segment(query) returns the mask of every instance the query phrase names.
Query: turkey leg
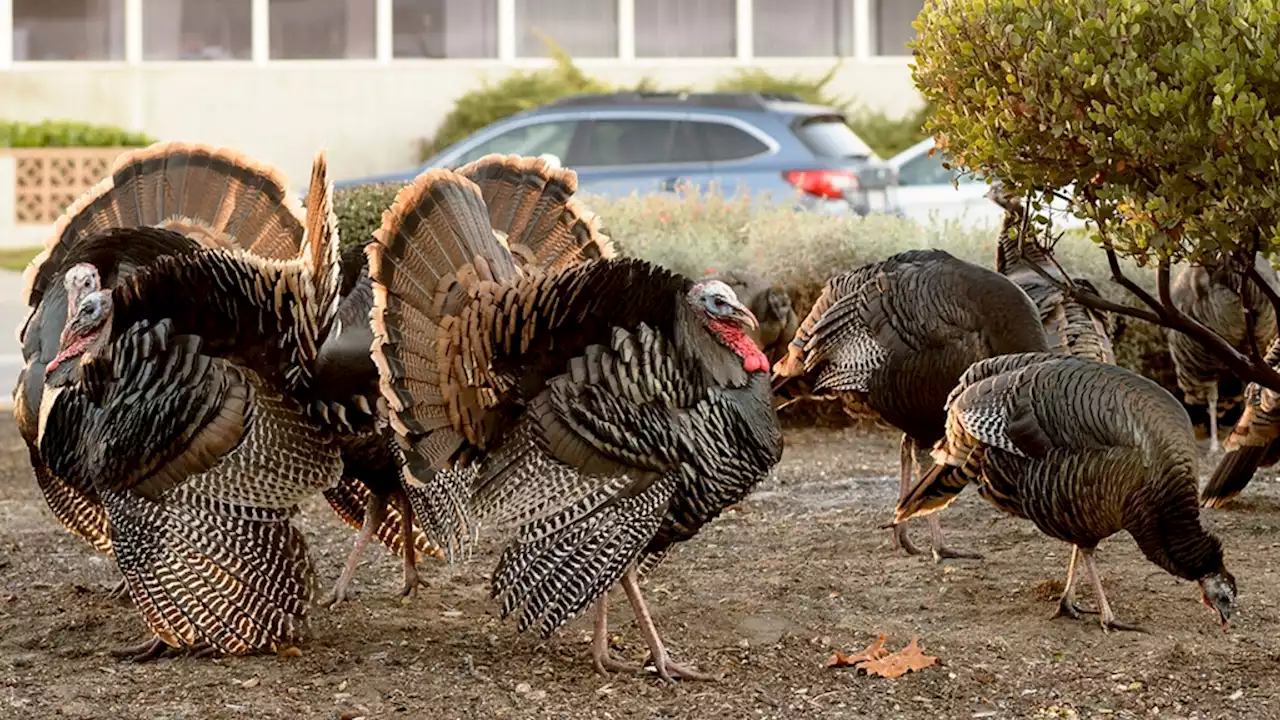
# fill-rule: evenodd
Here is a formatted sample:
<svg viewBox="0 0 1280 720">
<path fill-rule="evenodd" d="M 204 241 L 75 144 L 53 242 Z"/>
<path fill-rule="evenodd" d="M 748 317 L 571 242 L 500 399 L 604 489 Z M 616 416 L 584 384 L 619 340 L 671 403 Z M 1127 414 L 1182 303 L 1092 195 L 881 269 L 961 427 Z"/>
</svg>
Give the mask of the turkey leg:
<svg viewBox="0 0 1280 720">
<path fill-rule="evenodd" d="M 643 597 L 637 581 L 634 567 L 627 571 L 621 581 L 624 589 L 631 603 L 638 623 L 650 650 L 650 660 L 659 676 L 669 682 L 674 682 L 675 678 L 690 680 L 717 680 L 714 676 L 699 672 L 687 666 L 680 665 L 672 661 L 658 633 Z"/>
<path fill-rule="evenodd" d="M 395 495 L 401 516 L 402 554 L 404 562 L 403 577 L 403 585 L 400 593 L 402 597 L 416 597 L 417 589 L 422 582 L 416 567 L 416 551 L 414 539 L 413 524 L 414 515 L 407 494 L 399 490 Z"/>
<path fill-rule="evenodd" d="M 900 476 L 899 503 L 905 498 L 912 485 L 912 466 L 914 455 L 914 442 L 904 433 L 901 438 L 900 449 Z M 893 548 L 902 550 L 908 555 L 919 555 L 923 552 L 912 542 L 907 534 L 905 524 L 897 524 L 892 527 Z"/>
<path fill-rule="evenodd" d="M 1105 596 L 1101 580 L 1094 559 L 1094 548 L 1081 548 L 1079 551 L 1085 567 L 1090 576 L 1093 583 L 1101 617 L 1101 624 L 1104 631 L 1116 630 L 1120 631 L 1147 632 L 1138 625 L 1121 622 L 1117 620 Z"/>
<path fill-rule="evenodd" d="M 929 526 L 933 558 L 936 563 L 944 559 L 982 559 L 982 555 L 976 552 L 951 548 L 944 543 L 938 513 L 934 512 L 929 514 L 926 519 Z M 933 461 L 927 450 L 917 445 L 913 442 L 916 477 L 923 477 L 926 470 L 932 467 Z"/>
<path fill-rule="evenodd" d="M 1216 381 L 1209 385 L 1207 396 L 1208 402 L 1209 424 L 1209 437 L 1210 441 L 1209 450 L 1209 454 L 1217 454 L 1220 450 L 1217 425 L 1218 403 L 1218 385 Z"/>
<path fill-rule="evenodd" d="M 595 602 L 596 617 L 592 643 L 592 655 L 593 663 L 597 672 L 603 675 L 607 675 L 611 672 L 623 672 L 638 673 L 644 669 L 640 666 L 622 662 L 613 657 L 609 648 L 608 629 L 608 591 Z"/>
<path fill-rule="evenodd" d="M 1067 617 L 1080 620 L 1082 614 L 1098 614 L 1097 611 L 1082 609 L 1075 603 L 1075 590 L 1079 579 L 1078 564 L 1080 557 L 1080 550 L 1078 546 L 1073 545 L 1067 576 L 1063 593 L 1059 601 L 1057 610 L 1052 618 Z"/>
<path fill-rule="evenodd" d="M 346 599 L 349 586 L 353 579 L 360 557 L 365 549 L 377 528 L 385 517 L 387 498 L 371 495 L 366 503 L 364 523 L 356 538 L 355 545 L 340 576 L 331 593 L 322 603 L 332 608 Z"/>
</svg>

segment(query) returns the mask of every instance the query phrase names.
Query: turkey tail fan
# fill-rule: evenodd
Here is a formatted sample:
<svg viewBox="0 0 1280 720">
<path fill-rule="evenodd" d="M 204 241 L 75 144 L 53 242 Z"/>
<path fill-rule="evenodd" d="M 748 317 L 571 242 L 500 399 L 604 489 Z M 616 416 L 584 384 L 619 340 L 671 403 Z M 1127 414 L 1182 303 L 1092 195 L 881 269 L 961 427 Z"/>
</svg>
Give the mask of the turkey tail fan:
<svg viewBox="0 0 1280 720">
<path fill-rule="evenodd" d="M 221 654 L 240 655 L 263 651 L 274 652 L 299 641 L 306 629 L 306 614 L 315 594 L 315 577 L 309 562 L 304 536 L 290 521 L 291 511 L 231 505 L 180 489 L 167 495 L 163 503 L 154 503 L 130 492 L 107 492 L 103 498 L 116 535 L 116 558 L 131 596 L 152 631 L 169 646 L 194 650 L 211 649 Z"/>
<path fill-rule="evenodd" d="M 338 516 L 358 532 L 363 528 L 368 501 L 372 493 L 364 483 L 349 476 L 343 476 L 338 485 L 324 492 L 325 498 Z M 401 510 L 397 502 L 388 502 L 382 522 L 375 529 L 374 535 L 380 543 L 397 556 L 402 552 L 406 539 L 403 533 Z M 428 555 L 439 556 L 443 554 L 433 545 L 425 533 L 415 526 L 411 540 L 418 556 Z"/>
<path fill-rule="evenodd" d="M 161 227 L 188 235 L 206 247 L 244 248 L 260 256 L 282 260 L 296 256 L 302 240 L 302 213 L 298 201 L 289 194 L 287 181 L 278 170 L 255 161 L 231 149 L 169 141 L 125 153 L 117 159 L 109 175 L 75 201 L 57 221 L 43 251 L 25 269 L 23 300 L 32 307 L 38 304 L 46 288 L 63 266 L 64 254 L 78 242 L 113 227 Z"/>
<path fill-rule="evenodd" d="M 410 454 L 405 469 L 403 488 L 409 499 L 415 517 L 427 531 L 427 538 L 435 547 L 430 552 L 452 563 L 469 555 L 471 546 L 478 537 L 479 525 L 471 521 L 470 493 L 472 481 L 475 477 L 474 467 L 433 471 L 421 466 L 421 461 L 416 454 Z"/>
<path fill-rule="evenodd" d="M 944 509 L 956 499 L 969 482 L 969 476 L 982 460 L 983 451 L 977 450 L 969 455 L 962 467 L 943 463 L 935 464 L 910 490 L 896 507 L 894 525 Z"/>
<path fill-rule="evenodd" d="M 302 245 L 299 253 L 311 277 L 313 297 L 305 306 L 313 316 L 307 325 L 314 335 L 306 340 L 312 344 L 310 356 L 315 358 L 337 312 L 343 272 L 338 224 L 333 201 L 333 184 L 328 178 L 326 156 L 321 152 L 315 156 L 307 198 Z"/>
<path fill-rule="evenodd" d="M 1225 506 L 1239 494 L 1249 483 L 1261 465 L 1268 449 L 1268 445 L 1240 445 L 1225 453 L 1201 493 L 1201 506 L 1208 508 L 1219 508 Z"/>
<path fill-rule="evenodd" d="M 458 399 L 445 396 L 439 362 L 440 345 L 446 333 L 459 330 L 451 326 L 452 318 L 468 300 L 468 292 L 483 282 L 503 282 L 519 274 L 511 254 L 495 237 L 478 186 L 453 171 L 437 169 L 426 171 L 399 192 L 366 250 L 375 303 L 370 318 L 374 337 L 370 353 L 378 369 L 380 390 L 388 405 L 388 420 L 404 446 L 406 485 L 431 488 L 436 472 L 463 442 L 463 436 L 452 425 L 449 414 Z M 415 507 L 426 501 L 440 504 L 426 512 L 418 506 L 415 511 L 433 541 L 448 551 L 451 541 L 438 535 L 455 523 L 465 528 L 466 521 L 458 518 L 447 495 L 410 494 Z M 444 526 L 430 527 L 432 517 L 456 517 Z"/>
<path fill-rule="evenodd" d="M 542 158 L 490 154 L 458 169 L 458 173 L 476 183 L 488 208 L 492 228 L 504 237 L 511 251 L 522 263 L 552 270 L 574 264 L 580 260 L 610 258 L 616 255 L 610 239 L 599 231 L 598 218 L 572 197 L 577 192 L 577 177 L 574 171 L 550 167 Z"/>
</svg>

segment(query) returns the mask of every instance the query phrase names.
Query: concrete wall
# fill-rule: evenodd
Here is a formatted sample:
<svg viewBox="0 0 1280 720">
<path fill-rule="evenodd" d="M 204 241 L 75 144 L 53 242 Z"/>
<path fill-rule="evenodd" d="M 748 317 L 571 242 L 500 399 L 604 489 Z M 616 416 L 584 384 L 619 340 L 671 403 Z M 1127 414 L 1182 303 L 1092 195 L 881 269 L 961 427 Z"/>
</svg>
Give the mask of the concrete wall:
<svg viewBox="0 0 1280 720">
<path fill-rule="evenodd" d="M 263 67 L 247 63 L 150 63 L 142 65 L 21 64 L 0 73 L 0 117 L 15 120 L 70 119 L 117 125 L 146 132 L 163 140 L 191 140 L 231 146 L 282 168 L 297 184 L 304 183 L 313 153 L 327 148 L 336 179 L 412 168 L 416 161 L 415 141 L 429 136 L 459 96 L 486 80 L 495 81 L 516 67 L 534 67 L 536 62 L 460 61 L 276 62 Z M 894 115 L 905 113 L 921 103 L 911 81 L 908 57 L 846 60 L 831 85 L 832 92 Z M 708 89 L 715 81 L 745 66 L 733 60 L 683 60 L 675 61 L 581 60 L 578 65 L 594 77 L 627 87 L 648 76 L 661 85 Z M 757 65 L 777 74 L 821 76 L 831 68 L 831 59 L 761 62 Z"/>
</svg>

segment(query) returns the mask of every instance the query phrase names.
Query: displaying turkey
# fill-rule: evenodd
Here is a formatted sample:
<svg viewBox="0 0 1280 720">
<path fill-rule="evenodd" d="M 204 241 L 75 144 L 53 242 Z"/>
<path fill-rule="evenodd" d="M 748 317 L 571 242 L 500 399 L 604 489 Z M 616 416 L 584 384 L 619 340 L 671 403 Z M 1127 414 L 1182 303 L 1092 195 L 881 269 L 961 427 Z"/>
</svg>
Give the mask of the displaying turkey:
<svg viewBox="0 0 1280 720">
<path fill-rule="evenodd" d="M 571 199 L 562 210 L 505 237 L 491 230 L 492 218 L 537 210 L 523 203 L 501 208 L 488 206 L 482 185 L 450 170 L 429 170 L 400 193 L 368 251 L 375 292 L 373 351 L 390 417 L 405 453 L 410 482 L 443 467 L 476 476 L 465 505 L 456 508 L 459 544 L 482 524 L 513 530 L 491 577 L 503 617 L 517 612 L 521 631 L 535 625 L 544 637 L 595 601 L 597 623 L 591 651 L 598 671 L 631 669 L 608 653 L 607 590 L 620 580 L 634 609 L 657 673 L 665 679 L 708 677 L 672 661 L 649 613 L 636 578 L 728 506 L 743 499 L 781 458 L 782 438 L 770 399 L 766 360 L 747 332 L 758 323 L 722 281 L 695 282 L 636 259 L 609 259 L 593 220 Z"/>
<path fill-rule="evenodd" d="M 1008 191 L 1002 183 L 995 181 L 987 197 L 1005 209 L 995 260 L 995 269 L 1017 284 L 1031 299 L 1038 311 L 1051 351 L 1109 363 L 1116 362 L 1111 337 L 1112 330 L 1110 316 L 1089 308 L 1067 296 L 1058 285 L 1041 275 L 1036 268 L 1060 283 L 1071 282 L 1097 294 L 1097 289 L 1087 279 L 1066 277 L 1063 270 L 1053 257 L 1052 250 L 1033 238 L 1020 239 L 1027 212 L 1022 200 Z"/>
<path fill-rule="evenodd" d="M 945 400 L 965 370 L 978 360 L 1009 353 L 1047 351 L 1048 345 L 1035 308 L 1022 290 L 1003 275 L 956 258 L 941 250 L 918 250 L 903 253 L 831 278 L 791 342 L 788 356 L 774 365 L 775 387 L 781 387 L 788 377 L 803 376 L 812 383 L 814 393 L 849 393 L 903 433 L 900 458 L 900 499 L 911 486 L 913 457 L 921 472 L 930 465 L 929 448 L 945 434 Z M 936 515 L 929 518 L 934 559 L 980 557 L 977 553 L 950 549 L 943 542 Z M 911 555 L 919 553 L 902 526 L 894 527 L 894 542 Z"/>
<path fill-rule="evenodd" d="M 1190 265 L 1177 275 L 1172 285 L 1171 296 L 1175 306 L 1219 335 L 1242 353 L 1250 353 L 1244 309 L 1242 274 L 1224 263 L 1211 268 L 1200 265 Z M 1167 329 L 1167 337 L 1178 384 L 1188 405 L 1206 405 L 1208 409 L 1210 452 L 1215 453 L 1220 449 L 1217 420 L 1220 411 L 1235 404 L 1239 396 L 1221 397 L 1219 383 L 1223 377 L 1232 377 L 1226 365 L 1196 340 L 1183 333 Z M 1264 294 L 1256 289 L 1250 294 L 1251 306 L 1256 314 L 1255 337 L 1258 347 L 1265 350 L 1276 337 L 1275 311 Z M 1258 254 L 1255 258 L 1257 270 L 1264 281 L 1280 292 L 1280 278 L 1265 258 Z"/>
<path fill-rule="evenodd" d="M 51 472 L 76 488 L 93 488 L 106 511 L 115 558 L 134 601 L 155 637 L 130 651 L 137 660 L 156 656 L 173 647 L 223 655 L 276 650 L 301 639 L 315 583 L 303 536 L 290 521 L 303 497 L 335 486 L 343 470 L 336 430 L 315 418 L 308 405 L 323 395 L 316 386 L 318 355 L 337 311 L 340 269 L 331 186 L 322 154 L 313 168 L 299 256 L 285 261 L 222 248 L 188 252 L 197 231 L 126 227 L 91 235 L 74 246 L 88 255 L 147 240 L 175 250 L 143 266 L 116 285 L 84 294 L 64 329 L 56 356 L 47 364 L 37 432 L 38 453 Z M 240 233 L 250 246 L 285 247 L 292 243 L 287 194 L 273 198 L 283 211 L 258 215 L 220 195 L 208 198 Z M 179 185 L 160 185 L 140 195 L 164 204 L 159 216 L 186 214 Z M 247 234 L 243 222 L 259 216 L 285 218 Z M 65 274 L 68 279 L 93 271 L 92 264 L 78 264 Z"/>
<path fill-rule="evenodd" d="M 1075 601 L 1078 561 L 1091 576 L 1103 629 L 1138 630 L 1136 626 L 1117 621 L 1107 599 L 1093 558 L 1098 542 L 1124 529 L 1129 532 L 1147 558 L 1171 574 L 1200 583 L 1203 602 L 1217 613 L 1225 630 L 1236 605 L 1236 582 L 1224 563 L 1220 541 L 1201 527 L 1197 502 L 1197 453 L 1192 424 L 1183 406 L 1158 384 L 1122 368 L 1084 359 L 1044 353 L 1032 353 L 992 358 L 972 365 L 947 400 L 947 435 L 932 452 L 938 465 L 915 485 L 896 510 L 895 523 L 939 510 L 955 499 L 967 483 L 977 484 L 981 495 L 1003 511 L 1032 520 L 1043 533 L 1074 545 L 1066 583 L 1056 616 L 1080 617 Z"/>
<path fill-rule="evenodd" d="M 786 349 L 798 326 L 798 318 L 786 289 L 779 285 L 769 283 L 759 276 L 745 271 L 734 270 L 717 274 L 710 279 L 720 280 L 730 287 L 743 305 L 752 311 L 758 322 L 758 327 L 749 333 L 761 348 L 771 363 L 775 362 L 785 355 Z"/>
<path fill-rule="evenodd" d="M 344 599 L 360 555 L 372 536 L 394 551 L 403 553 L 405 565 L 404 593 L 409 594 L 418 583 L 414 553 L 445 554 L 431 544 L 412 508 L 417 506 L 431 529 L 449 522 L 451 512 L 439 513 L 431 505 L 442 497 L 450 503 L 467 503 L 464 478 L 430 476 L 430 482 L 406 482 L 399 471 L 404 459 L 383 414 L 376 425 L 365 424 L 343 437 L 346 474 L 341 485 L 325 494 L 339 514 L 360 530 L 355 548 L 330 598 L 334 602 Z M 574 226 L 582 212 L 571 200 L 577 186 L 576 175 L 531 157 L 490 155 L 458 169 L 458 174 L 477 184 L 488 208 L 490 226 L 500 237 L 522 237 L 527 233 L 578 231 L 596 255 L 612 255 L 606 239 L 588 225 Z M 364 409 L 379 405 L 379 377 L 369 352 L 373 337 L 368 318 L 375 301 L 362 245 L 351 245 L 360 250 L 359 256 L 344 252 L 344 298 L 339 310 L 338 329 L 321 351 L 322 385 L 342 397 L 356 397 Z M 545 262 L 551 257 L 538 257 L 529 246 L 512 246 L 516 264 Z M 538 236 L 555 252 L 562 238 Z M 404 543 L 404 537 L 414 537 L 414 543 Z M 563 262 L 577 258 L 572 252 Z M 446 538 L 450 530 L 438 530 Z M 365 417 L 353 411 L 348 415 Z"/>
<path fill-rule="evenodd" d="M 1223 446 L 1225 452 L 1201 493 L 1201 502 L 1204 507 L 1216 508 L 1228 505 L 1249 483 L 1259 468 L 1272 466 L 1280 461 L 1280 443 L 1276 442 L 1280 435 L 1280 394 L 1251 382 L 1245 389 L 1243 412 Z M 1268 349 L 1265 360 L 1272 367 L 1280 367 L 1280 340 L 1276 340 Z"/>
<path fill-rule="evenodd" d="M 111 554 L 111 539 L 106 512 L 93 485 L 76 486 L 51 472 L 38 450 L 38 426 L 46 367 L 58 353 L 60 336 L 68 319 L 85 295 L 103 286 L 114 287 L 158 257 L 213 248 L 242 248 L 265 258 L 286 259 L 296 255 L 303 234 L 302 211 L 291 198 L 280 174 L 235 152 L 181 143 L 166 143 L 122 154 L 106 177 L 69 208 L 57 222 L 44 250 L 25 268 L 23 301 L 31 310 L 18 332 L 24 360 L 13 394 L 15 420 L 28 449 L 37 483 L 54 516 L 62 525 L 101 552 Z M 119 227 L 166 228 L 183 234 L 159 237 L 148 233 L 101 233 Z"/>
</svg>

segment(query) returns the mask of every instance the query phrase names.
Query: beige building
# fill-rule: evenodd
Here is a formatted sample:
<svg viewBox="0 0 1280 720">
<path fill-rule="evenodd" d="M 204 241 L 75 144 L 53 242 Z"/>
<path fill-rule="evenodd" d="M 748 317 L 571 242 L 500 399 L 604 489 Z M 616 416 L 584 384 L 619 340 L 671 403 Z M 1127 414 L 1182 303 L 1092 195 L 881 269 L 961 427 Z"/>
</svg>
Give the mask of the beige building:
<svg viewBox="0 0 1280 720">
<path fill-rule="evenodd" d="M 920 103 L 911 81 L 906 46 L 923 0 L 0 0 L 0 118 L 13 120 L 72 119 L 119 125 L 165 139 L 186 139 L 233 145 L 284 168 L 294 178 L 304 178 L 311 154 L 326 147 L 337 178 L 405 169 L 414 166 L 416 140 L 429 136 L 459 94 L 514 70 L 547 64 L 538 32 L 554 38 L 593 76 L 623 85 L 648 77 L 669 85 L 704 87 L 739 68 L 757 66 L 776 73 L 820 75 L 846 57 L 832 90 L 889 113 L 903 113 Z"/>
</svg>

